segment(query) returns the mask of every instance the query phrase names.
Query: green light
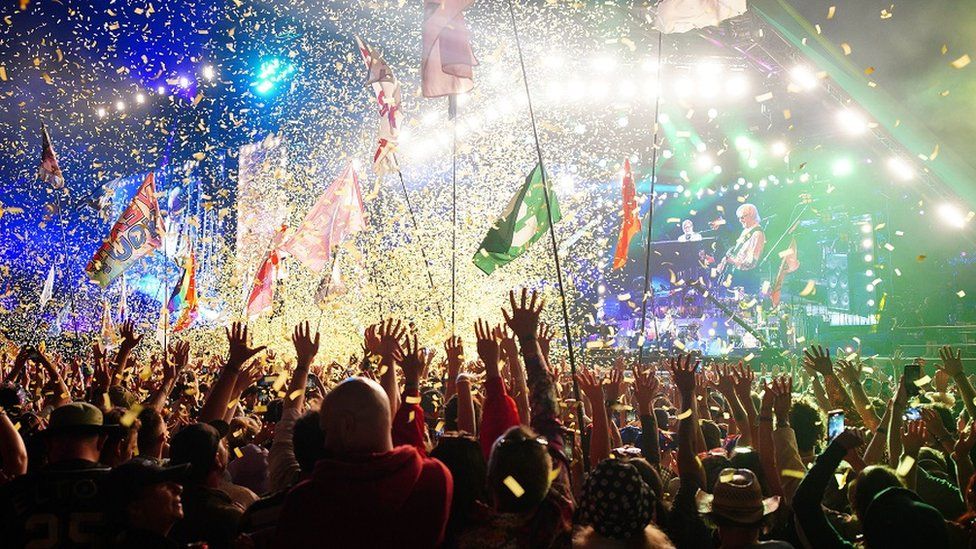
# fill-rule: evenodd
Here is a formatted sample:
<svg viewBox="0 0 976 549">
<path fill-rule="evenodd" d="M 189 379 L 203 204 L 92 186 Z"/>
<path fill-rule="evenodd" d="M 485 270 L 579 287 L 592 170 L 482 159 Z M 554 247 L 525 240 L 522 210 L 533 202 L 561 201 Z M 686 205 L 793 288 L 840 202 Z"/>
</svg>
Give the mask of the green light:
<svg viewBox="0 0 976 549">
<path fill-rule="evenodd" d="M 843 158 L 835 161 L 832 165 L 832 175 L 836 177 L 845 177 L 851 175 L 854 168 L 853 163 L 848 158 Z"/>
</svg>

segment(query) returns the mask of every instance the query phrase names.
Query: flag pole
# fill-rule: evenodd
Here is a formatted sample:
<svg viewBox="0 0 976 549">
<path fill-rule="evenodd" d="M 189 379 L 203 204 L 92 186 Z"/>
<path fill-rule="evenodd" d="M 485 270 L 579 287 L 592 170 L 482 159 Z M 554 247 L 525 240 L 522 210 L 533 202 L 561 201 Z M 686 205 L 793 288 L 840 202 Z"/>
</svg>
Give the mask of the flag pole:
<svg viewBox="0 0 976 549">
<path fill-rule="evenodd" d="M 455 328 L 456 322 L 455 318 L 456 304 L 456 273 L 457 225 L 456 221 L 457 211 L 457 103 L 457 95 L 449 95 L 449 116 L 452 121 L 453 142 L 452 149 L 452 235 L 451 262 L 451 336 L 455 337 Z"/>
<path fill-rule="evenodd" d="M 655 332 L 655 344 L 660 350 L 660 335 L 657 322 L 656 314 L 653 310 L 655 298 L 653 286 L 650 282 L 650 261 L 653 239 L 653 225 L 656 194 L 655 195 L 657 162 L 660 101 L 660 90 L 656 92 L 653 125 L 651 175 L 649 198 L 649 207 L 645 251 L 645 268 L 642 298 L 639 345 L 638 346 L 638 365 L 642 362 L 645 344 L 646 322 L 648 293 L 651 297 L 652 316 Z M 663 32 L 659 31 L 658 36 L 657 67 L 658 78 L 660 78 L 662 59 Z"/>
<path fill-rule="evenodd" d="M 54 189 L 55 193 L 61 236 L 61 269 L 64 274 L 68 274 L 64 266 L 65 262 L 71 263 L 67 256 L 67 243 L 65 226 L 61 202 L 61 189 Z M 78 321 L 75 303 L 75 292 L 73 289 L 69 294 L 69 300 L 71 308 L 73 320 L 72 324 L 73 328 L 75 341 L 78 341 L 78 328 L 77 323 Z"/>
<path fill-rule="evenodd" d="M 577 406 L 577 425 L 581 434 L 583 433 L 583 407 L 576 375 L 576 364 L 567 305 L 559 259 L 558 248 L 552 216 L 552 210 L 542 153 L 531 97 L 521 44 L 512 0 L 507 0 L 507 4 L 515 40 L 528 106 L 535 145 L 543 186 L 543 191 L 549 223 L 549 228 L 561 305 L 568 355 L 573 382 L 573 391 Z M 583 457 L 584 470 L 589 470 L 589 457 L 585 451 Z"/>
<path fill-rule="evenodd" d="M 394 162 L 397 166 L 396 170 L 404 197 L 405 202 L 415 232 L 419 232 L 419 226 L 417 222 L 415 214 L 405 183 L 399 164 L 394 153 Z M 428 281 L 433 295 L 435 289 L 434 282 L 430 268 L 430 264 L 423 245 L 420 248 L 425 267 Z M 443 323 L 444 317 L 439 300 L 435 299 L 434 301 L 439 316 Z"/>
<path fill-rule="evenodd" d="M 328 277 L 326 287 L 325 295 L 323 296 L 323 300 L 328 297 L 331 287 L 331 283 L 338 257 L 341 248 L 337 245 L 333 247 L 332 256 L 332 261 L 328 272 L 326 276 Z M 316 325 L 316 332 L 318 332 L 321 321 L 324 314 L 324 308 L 320 307 L 320 313 Z"/>
</svg>

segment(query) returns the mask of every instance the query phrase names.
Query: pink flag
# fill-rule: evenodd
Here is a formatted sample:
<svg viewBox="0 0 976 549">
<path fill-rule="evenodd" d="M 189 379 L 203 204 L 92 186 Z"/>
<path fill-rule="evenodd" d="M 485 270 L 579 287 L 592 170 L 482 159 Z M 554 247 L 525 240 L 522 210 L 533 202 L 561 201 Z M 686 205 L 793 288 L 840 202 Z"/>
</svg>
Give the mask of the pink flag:
<svg viewBox="0 0 976 549">
<path fill-rule="evenodd" d="M 285 233 L 286 228 L 283 224 L 276 232 L 272 241 L 268 255 L 256 273 L 254 283 L 248 298 L 246 313 L 249 318 L 254 318 L 271 309 L 273 301 L 274 287 L 280 261 L 279 249 Z"/>
<path fill-rule="evenodd" d="M 747 0 L 663 0 L 652 8 L 655 12 L 654 27 L 664 33 L 681 33 L 711 26 L 716 26 L 728 19 L 741 15 L 747 11 Z"/>
<path fill-rule="evenodd" d="M 377 147 L 373 159 L 373 170 L 378 175 L 399 171 L 393 153 L 396 149 L 400 130 L 401 110 L 401 87 L 389 66 L 378 52 L 374 50 L 363 40 L 357 36 L 356 41 L 368 72 L 366 84 L 371 86 L 378 104 L 379 124 L 377 135 Z"/>
<path fill-rule="evenodd" d="M 425 0 L 425 13 L 423 31 L 422 74 L 422 92 L 425 97 L 438 97 L 465 93 L 473 89 L 473 67 L 478 64 L 470 44 L 470 33 L 462 12 L 472 4 L 475 0 Z"/>
<path fill-rule="evenodd" d="M 314 272 L 321 272 L 332 258 L 333 249 L 338 246 L 348 235 L 366 228 L 358 175 L 354 167 L 350 163 L 339 177 L 333 182 L 320 197 L 291 237 L 280 249 L 293 256 Z"/>
</svg>

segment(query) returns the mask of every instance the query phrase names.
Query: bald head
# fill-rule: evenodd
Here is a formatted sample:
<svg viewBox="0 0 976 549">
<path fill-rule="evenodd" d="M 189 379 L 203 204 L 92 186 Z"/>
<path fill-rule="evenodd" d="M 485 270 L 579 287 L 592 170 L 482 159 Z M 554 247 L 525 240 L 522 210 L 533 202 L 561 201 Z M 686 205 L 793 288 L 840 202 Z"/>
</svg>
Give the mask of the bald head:
<svg viewBox="0 0 976 549">
<path fill-rule="evenodd" d="M 390 404 L 387 395 L 380 385 L 373 381 L 362 377 L 352 377 L 342 382 L 324 397 L 320 412 L 321 424 L 325 437 L 325 448 L 330 453 L 338 456 L 388 452 L 392 449 Z"/>
</svg>

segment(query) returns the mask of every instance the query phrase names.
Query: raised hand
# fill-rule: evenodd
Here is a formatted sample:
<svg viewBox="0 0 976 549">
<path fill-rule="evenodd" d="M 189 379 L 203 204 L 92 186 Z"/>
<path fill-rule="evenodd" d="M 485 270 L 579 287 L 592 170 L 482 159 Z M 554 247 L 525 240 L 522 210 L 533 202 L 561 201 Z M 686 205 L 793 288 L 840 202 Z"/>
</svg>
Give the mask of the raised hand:
<svg viewBox="0 0 976 549">
<path fill-rule="evenodd" d="M 225 328 L 225 333 L 228 340 L 229 348 L 227 366 L 239 367 L 266 348 L 266 346 L 251 348 L 248 342 L 248 329 L 246 324 L 239 322 L 234 322 L 230 329 Z"/>
<path fill-rule="evenodd" d="M 539 331 L 537 338 L 539 344 L 540 350 L 545 358 L 548 360 L 551 346 L 551 342 L 555 335 L 555 331 L 553 327 L 542 321 L 539 325 Z"/>
<path fill-rule="evenodd" d="M 954 461 L 958 462 L 962 459 L 969 459 L 972 449 L 976 443 L 976 422 L 972 422 L 968 428 L 960 431 L 959 436 L 954 445 L 951 455 Z"/>
<path fill-rule="evenodd" d="M 172 344 L 169 351 L 172 355 L 172 360 L 163 362 L 163 379 L 172 380 L 176 379 L 179 374 L 188 364 L 190 347 L 189 342 L 183 341 Z"/>
<path fill-rule="evenodd" d="M 539 299 L 538 293 L 533 290 L 529 301 L 527 289 L 523 288 L 521 292 L 521 298 L 519 303 L 516 302 L 516 295 L 514 290 L 510 292 L 511 316 L 503 307 L 502 312 L 506 322 L 521 342 L 537 339 L 539 319 L 544 303 L 544 299 Z"/>
<path fill-rule="evenodd" d="M 403 346 L 403 358 L 401 363 L 401 367 L 404 373 L 404 380 L 408 388 L 415 388 L 419 386 L 419 382 L 425 375 L 427 366 L 431 361 L 426 358 L 427 354 L 419 345 L 416 334 L 406 337 Z"/>
<path fill-rule="evenodd" d="M 362 347 L 364 354 L 364 358 L 368 359 L 371 356 L 379 356 L 380 352 L 380 339 L 377 333 L 377 329 L 378 325 L 372 325 L 367 327 L 364 333 L 364 340 Z"/>
<path fill-rule="evenodd" d="M 297 366 L 306 368 L 310 366 L 319 349 L 320 339 L 320 334 L 316 332 L 313 339 L 311 335 L 309 321 L 295 325 L 292 341 L 296 351 L 297 361 Z"/>
<path fill-rule="evenodd" d="M 576 376 L 577 383 L 579 387 L 594 408 L 603 406 L 604 392 L 603 386 L 592 371 L 583 368 L 579 370 Z"/>
<path fill-rule="evenodd" d="M 478 355 L 485 366 L 488 377 L 498 377 L 499 373 L 498 366 L 500 349 L 498 340 L 495 335 L 495 333 L 485 321 L 479 319 L 475 325 L 475 330 L 477 341 L 477 349 Z"/>
<path fill-rule="evenodd" d="M 822 346 L 817 345 L 809 347 L 809 350 L 804 350 L 804 366 L 819 374 L 826 376 L 832 374 L 832 363 L 829 348 L 825 350 Z"/>
<path fill-rule="evenodd" d="M 952 441 L 952 437 L 946 428 L 938 412 L 931 408 L 921 408 L 920 413 L 927 432 L 931 437 L 933 441 L 933 447 L 942 448 L 947 448 L 948 443 Z"/>
<path fill-rule="evenodd" d="M 385 363 L 399 363 L 403 358 L 402 340 L 406 332 L 406 328 L 400 320 L 388 319 L 380 324 L 376 335 L 379 337 L 379 353 Z"/>
<path fill-rule="evenodd" d="M 942 362 L 940 368 L 944 371 L 951 377 L 956 377 L 963 374 L 961 355 L 961 350 L 957 349 L 953 353 L 953 348 L 947 345 L 942 347 L 939 351 L 939 355 Z"/>
<path fill-rule="evenodd" d="M 463 344 L 461 338 L 456 336 L 449 338 L 444 344 L 444 348 L 446 356 L 448 369 L 448 379 L 452 381 L 456 378 L 462 367 L 464 358 Z"/>
<path fill-rule="evenodd" d="M 733 376 L 735 390 L 741 401 L 744 398 L 750 398 L 752 384 L 755 379 L 755 372 L 741 361 L 731 369 Z"/>
<path fill-rule="evenodd" d="M 653 402 L 660 390 L 660 383 L 652 367 L 642 372 L 636 363 L 633 369 L 634 380 L 633 391 L 635 401 L 638 403 L 638 409 L 643 413 L 651 411 Z"/>
<path fill-rule="evenodd" d="M 735 393 L 735 376 L 731 365 L 727 364 L 714 364 L 714 379 L 709 382 L 723 395 L 730 399 Z"/>
<path fill-rule="evenodd" d="M 778 426 L 785 426 L 789 424 L 789 416 L 792 404 L 792 394 L 793 382 L 791 377 L 786 376 L 782 376 L 774 380 L 770 388 L 774 394 L 774 398 L 773 407 Z"/>
<path fill-rule="evenodd" d="M 917 456 L 927 437 L 927 429 L 924 421 L 907 421 L 904 425 L 901 434 L 901 440 L 904 453 L 913 456 Z"/>
<path fill-rule="evenodd" d="M 842 359 L 837 361 L 837 368 L 840 376 L 850 385 L 857 384 L 860 382 L 861 370 L 861 365 L 860 361 L 850 361 Z"/>
<path fill-rule="evenodd" d="M 616 402 L 620 395 L 623 383 L 623 372 L 625 365 L 623 356 L 618 356 L 613 367 L 610 370 L 607 382 L 604 387 L 607 402 Z"/>
<path fill-rule="evenodd" d="M 135 326 L 133 320 L 127 320 L 121 325 L 119 333 L 122 339 L 120 346 L 130 349 L 135 348 L 145 335 L 139 335 L 135 333 Z"/>
<path fill-rule="evenodd" d="M 694 393 L 696 386 L 696 380 L 695 373 L 700 361 L 694 354 L 684 354 L 671 357 L 668 363 L 668 367 L 671 372 L 672 378 L 683 398 L 681 405 L 690 408 L 691 406 L 690 400 L 683 397 L 690 397 Z"/>
<path fill-rule="evenodd" d="M 847 428 L 838 435 L 837 436 L 832 443 L 840 445 L 844 450 L 849 451 L 858 448 L 864 444 L 865 440 L 865 434 L 862 429 L 852 428 Z"/>
</svg>

